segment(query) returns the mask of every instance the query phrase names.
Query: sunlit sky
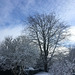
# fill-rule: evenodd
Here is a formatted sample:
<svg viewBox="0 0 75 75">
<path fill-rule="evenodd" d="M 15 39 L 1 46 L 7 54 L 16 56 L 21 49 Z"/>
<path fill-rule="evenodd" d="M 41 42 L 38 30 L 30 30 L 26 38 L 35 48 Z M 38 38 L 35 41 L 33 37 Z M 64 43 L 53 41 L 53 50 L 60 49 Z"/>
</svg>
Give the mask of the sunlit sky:
<svg viewBox="0 0 75 75">
<path fill-rule="evenodd" d="M 0 0 L 0 41 L 2 41 L 5 37 L 10 36 L 16 37 L 16 36 L 20 35 L 22 30 L 23 30 L 24 27 L 23 26 L 24 22 L 29 15 L 32 15 L 36 13 L 41 13 L 39 14 L 43 13 L 47 13 L 48 14 L 52 12 L 55 12 L 58 17 L 59 15 L 59 19 L 60 18 L 64 21 L 71 26 L 70 31 L 72 35 L 70 38 L 70 41 L 74 43 L 75 41 L 75 32 L 74 34 L 75 30 L 75 0 Z"/>
</svg>

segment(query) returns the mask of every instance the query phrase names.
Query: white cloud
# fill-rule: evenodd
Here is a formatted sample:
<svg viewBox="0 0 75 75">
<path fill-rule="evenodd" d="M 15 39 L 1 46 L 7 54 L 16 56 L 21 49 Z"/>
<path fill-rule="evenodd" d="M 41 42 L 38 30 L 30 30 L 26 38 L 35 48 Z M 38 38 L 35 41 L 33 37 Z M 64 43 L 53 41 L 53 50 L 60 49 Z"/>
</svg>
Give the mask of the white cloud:
<svg viewBox="0 0 75 75">
<path fill-rule="evenodd" d="M 14 38 L 20 35 L 21 35 L 21 33 L 23 29 L 24 28 L 20 25 L 14 27 L 12 26 L 5 28 L 1 29 L 0 32 L 0 41 L 4 40 L 5 37 L 12 36 Z"/>
<path fill-rule="evenodd" d="M 69 29 L 71 36 L 70 35 L 69 39 L 71 43 L 75 43 L 75 26 L 71 26 L 70 31 Z"/>
</svg>

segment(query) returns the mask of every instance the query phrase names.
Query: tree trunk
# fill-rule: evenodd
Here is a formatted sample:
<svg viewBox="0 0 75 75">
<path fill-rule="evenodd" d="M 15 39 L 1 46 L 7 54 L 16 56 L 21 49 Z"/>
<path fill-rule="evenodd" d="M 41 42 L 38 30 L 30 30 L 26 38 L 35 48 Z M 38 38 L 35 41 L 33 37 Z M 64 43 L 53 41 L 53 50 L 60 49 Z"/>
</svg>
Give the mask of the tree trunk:
<svg viewBox="0 0 75 75">
<path fill-rule="evenodd" d="M 44 66 L 44 71 L 47 72 L 48 72 L 48 65 L 47 60 L 47 56 L 45 54 Z"/>
<path fill-rule="evenodd" d="M 44 71 L 47 72 L 48 72 L 47 62 L 46 64 L 45 62 L 44 67 Z"/>
</svg>

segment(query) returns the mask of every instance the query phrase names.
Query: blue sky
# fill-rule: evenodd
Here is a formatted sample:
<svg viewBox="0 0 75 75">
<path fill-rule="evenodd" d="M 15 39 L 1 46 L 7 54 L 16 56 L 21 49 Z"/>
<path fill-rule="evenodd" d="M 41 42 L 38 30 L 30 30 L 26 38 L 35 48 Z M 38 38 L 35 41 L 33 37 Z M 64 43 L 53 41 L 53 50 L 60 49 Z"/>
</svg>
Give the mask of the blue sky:
<svg viewBox="0 0 75 75">
<path fill-rule="evenodd" d="M 24 27 L 21 25 L 25 24 L 23 23 L 29 15 L 32 15 L 36 13 L 45 13 L 49 14 L 51 12 L 55 12 L 59 18 L 60 18 L 64 21 L 68 23 L 68 24 L 72 26 L 70 30 L 73 36 L 71 38 L 72 40 L 71 41 L 75 40 L 75 35 L 74 31 L 75 27 L 75 0 L 0 0 L 0 41 L 2 40 L 7 36 L 11 36 L 15 37 L 21 34 L 21 30 L 22 31 Z"/>
</svg>

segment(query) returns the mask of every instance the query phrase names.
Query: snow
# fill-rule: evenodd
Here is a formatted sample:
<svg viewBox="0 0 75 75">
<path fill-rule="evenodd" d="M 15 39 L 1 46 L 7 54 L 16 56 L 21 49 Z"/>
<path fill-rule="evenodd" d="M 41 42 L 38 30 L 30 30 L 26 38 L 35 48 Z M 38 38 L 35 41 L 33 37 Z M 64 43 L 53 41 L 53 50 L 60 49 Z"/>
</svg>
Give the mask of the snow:
<svg viewBox="0 0 75 75">
<path fill-rule="evenodd" d="M 29 67 L 29 70 L 34 70 L 34 68 L 33 67 Z"/>
<path fill-rule="evenodd" d="M 51 75 L 49 73 L 45 72 L 40 72 L 36 74 L 34 75 Z"/>
</svg>

